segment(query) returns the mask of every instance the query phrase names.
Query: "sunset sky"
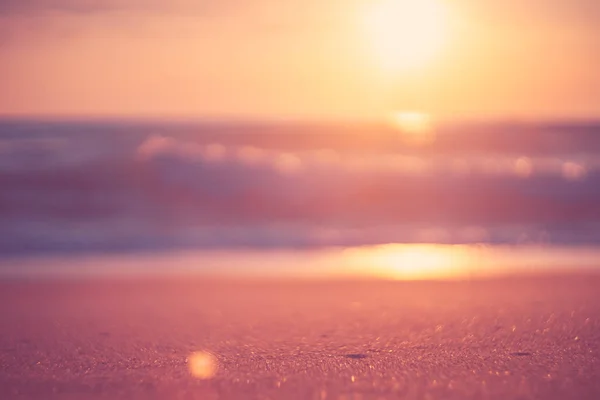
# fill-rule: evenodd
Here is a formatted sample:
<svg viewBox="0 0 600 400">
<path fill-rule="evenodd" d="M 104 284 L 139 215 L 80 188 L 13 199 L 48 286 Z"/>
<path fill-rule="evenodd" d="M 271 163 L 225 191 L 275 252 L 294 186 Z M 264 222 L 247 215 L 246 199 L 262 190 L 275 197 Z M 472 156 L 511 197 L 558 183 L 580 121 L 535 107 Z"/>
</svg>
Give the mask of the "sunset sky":
<svg viewBox="0 0 600 400">
<path fill-rule="evenodd" d="M 278 117 L 375 118 L 397 109 L 422 110 L 437 116 L 562 118 L 600 117 L 600 1 L 591 0 L 437 0 L 432 10 L 443 11 L 442 19 L 431 19 L 412 3 L 402 9 L 415 14 L 414 18 L 404 15 L 400 20 L 417 22 L 403 30 L 388 26 L 374 35 L 371 17 L 381 1 L 371 0 L 0 0 L 0 115 L 117 116 L 184 116 L 261 118 Z M 399 51 L 415 64 L 408 68 L 390 68 L 377 52 L 390 44 L 405 46 L 388 52 Z M 429 49 L 432 30 L 439 29 L 443 20 L 443 32 L 437 32 L 437 45 Z M 415 52 L 432 50 L 426 60 L 416 60 Z M 401 42 L 386 42 L 385 34 L 402 36 Z M 392 61 L 398 54 L 383 54 Z M 412 45 L 405 38 L 414 37 Z"/>
</svg>

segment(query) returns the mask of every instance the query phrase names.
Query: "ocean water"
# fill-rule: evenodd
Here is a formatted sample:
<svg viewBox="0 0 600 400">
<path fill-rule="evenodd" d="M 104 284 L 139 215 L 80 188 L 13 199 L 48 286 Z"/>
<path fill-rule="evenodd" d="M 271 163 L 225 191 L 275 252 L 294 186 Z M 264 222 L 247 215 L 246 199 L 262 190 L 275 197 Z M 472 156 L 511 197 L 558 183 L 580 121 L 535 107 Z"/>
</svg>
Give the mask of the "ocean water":
<svg viewBox="0 0 600 400">
<path fill-rule="evenodd" d="M 472 270 L 487 263 L 483 260 L 546 260 L 540 264 L 595 266 L 600 245 L 600 123 L 469 123 L 439 125 L 427 132 L 408 132 L 390 124 L 328 123 L 317 124 L 286 122 L 261 123 L 118 121 L 3 120 L 0 124 L 0 254 L 5 270 L 20 271 L 19 263 L 26 259 L 89 259 L 102 256 L 117 260 L 145 257 L 136 269 L 150 268 L 148 260 L 178 254 L 195 261 L 186 270 L 200 263 L 203 270 L 219 271 L 226 266 L 235 273 L 261 271 L 285 274 L 287 270 L 330 271 L 358 271 L 378 264 L 414 264 L 417 270 L 438 269 L 436 259 L 456 259 L 443 253 L 468 248 L 489 249 L 470 264 Z M 364 257 L 364 248 L 376 256 Z"/>
</svg>

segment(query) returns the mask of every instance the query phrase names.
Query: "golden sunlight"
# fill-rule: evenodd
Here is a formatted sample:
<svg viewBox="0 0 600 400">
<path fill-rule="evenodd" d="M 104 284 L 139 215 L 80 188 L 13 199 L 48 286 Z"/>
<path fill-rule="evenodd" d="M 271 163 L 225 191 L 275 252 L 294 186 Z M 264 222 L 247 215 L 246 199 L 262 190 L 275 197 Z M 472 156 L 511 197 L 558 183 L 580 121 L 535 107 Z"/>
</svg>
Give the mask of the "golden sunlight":
<svg viewBox="0 0 600 400">
<path fill-rule="evenodd" d="M 367 13 L 365 22 L 368 36 L 375 54 L 382 68 L 387 71 L 394 72 L 421 67 L 435 56 L 443 46 L 447 33 L 448 12 L 441 0 L 380 0 Z"/>
<path fill-rule="evenodd" d="M 426 279 L 448 279 L 468 276 L 473 265 L 472 260 L 474 253 L 468 246 L 454 245 L 419 244 L 392 244 L 351 250 L 346 252 L 347 262 L 357 270 L 363 270 L 367 267 L 373 276 L 403 280 Z"/>
<path fill-rule="evenodd" d="M 403 111 L 392 113 L 390 117 L 392 126 L 397 129 L 406 141 L 412 144 L 428 144 L 435 140 L 435 133 L 431 116 L 429 114 L 415 111 Z"/>
</svg>

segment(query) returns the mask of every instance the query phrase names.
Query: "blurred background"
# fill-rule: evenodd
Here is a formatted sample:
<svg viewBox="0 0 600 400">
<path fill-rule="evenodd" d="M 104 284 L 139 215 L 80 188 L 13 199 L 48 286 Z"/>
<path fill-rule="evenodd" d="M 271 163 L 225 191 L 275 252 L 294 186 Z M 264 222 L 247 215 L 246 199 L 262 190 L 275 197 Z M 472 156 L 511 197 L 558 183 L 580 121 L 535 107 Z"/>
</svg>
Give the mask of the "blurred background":
<svg viewBox="0 0 600 400">
<path fill-rule="evenodd" d="M 1 0 L 0 5 L 0 58 L 0 136 L 0 273 L 9 276 L 34 274 L 195 273 L 241 276 L 363 276 L 399 279 L 461 278 L 504 273 L 593 268 L 597 264 L 600 237 L 600 74 L 599 7 L 597 0 L 551 1 L 338 0 L 330 1 L 149 1 Z"/>
<path fill-rule="evenodd" d="M 502 269 L 593 267 L 600 241 L 600 135 L 595 124 L 453 124 L 422 127 L 417 134 L 428 141 L 414 141 L 414 128 L 396 124 L 333 124 L 279 123 L 263 124 L 143 122 L 67 122 L 27 120 L 1 123 L 0 194 L 0 248 L 4 262 L 3 273 L 45 272 L 170 271 L 272 275 L 364 275 L 376 277 L 412 278 L 484 275 Z M 89 261 L 100 257 L 95 267 L 83 268 L 82 257 Z M 22 262 L 34 260 L 37 269 L 24 268 Z M 79 260 L 74 267 L 65 261 L 71 256 Z"/>
</svg>

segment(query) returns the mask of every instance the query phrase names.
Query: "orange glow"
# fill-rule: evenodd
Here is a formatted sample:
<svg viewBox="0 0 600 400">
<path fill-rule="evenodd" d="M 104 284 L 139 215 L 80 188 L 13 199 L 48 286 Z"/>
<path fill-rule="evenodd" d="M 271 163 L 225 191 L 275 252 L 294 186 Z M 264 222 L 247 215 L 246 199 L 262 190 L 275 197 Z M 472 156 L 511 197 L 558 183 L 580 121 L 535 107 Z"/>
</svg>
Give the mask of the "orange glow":
<svg viewBox="0 0 600 400">
<path fill-rule="evenodd" d="M 429 114 L 413 111 L 404 111 L 400 112 L 392 113 L 391 119 L 392 125 L 399 130 L 404 139 L 413 144 L 425 144 L 434 141 L 435 137 L 435 133 L 433 129 L 433 124 L 432 119 Z"/>
<path fill-rule="evenodd" d="M 406 111 L 393 114 L 392 119 L 396 126 L 404 131 L 416 134 L 420 134 L 431 130 L 431 120 L 430 116 L 424 113 L 417 112 L 411 111 Z"/>
<path fill-rule="evenodd" d="M 467 246 L 455 246 L 428 244 L 399 244 L 378 246 L 373 248 L 355 249 L 347 252 L 348 262 L 360 269 L 368 269 L 375 276 L 386 278 L 406 280 L 421 279 L 446 279 L 464 276 L 470 267 L 469 256 L 473 254 Z"/>
<path fill-rule="evenodd" d="M 272 1 L 270 6 L 245 1 L 237 7 L 224 7 L 216 0 L 213 7 L 224 9 L 209 16 L 194 13 L 201 8 L 189 1 L 161 2 L 160 10 L 137 0 L 132 8 L 123 1 L 112 1 L 109 7 L 90 6 L 95 12 L 40 13 L 40 31 L 23 28 L 16 18 L 9 36 L 23 38 L 9 46 L 0 46 L 0 58 L 12 60 L 0 65 L 2 91 L 7 94 L 0 99 L 0 114 L 33 114 L 56 115 L 161 117 L 226 119 L 232 117 L 243 119 L 330 115 L 345 115 L 371 112 L 351 94 L 359 87 L 370 87 L 371 81 L 358 79 L 359 67 L 338 68 L 351 65 L 357 51 L 349 46 L 344 52 L 339 51 L 339 37 L 348 38 L 353 31 L 347 16 L 353 10 L 346 5 L 320 4 L 305 13 L 290 12 L 298 6 L 284 2 Z M 332 21 L 305 32 L 314 17 L 324 12 L 334 16 Z M 32 77 L 38 75 L 37 68 L 44 59 L 48 60 L 42 75 L 44 90 L 33 84 Z M 287 28 L 265 35 L 264 26 L 274 24 Z M 66 40 L 61 31 L 75 32 Z M 103 12 L 112 9 L 114 2 L 120 12 Z M 188 5 L 195 10 L 185 10 Z"/>
<path fill-rule="evenodd" d="M 189 370 L 192 376 L 199 379 L 209 379 L 213 377 L 216 373 L 217 369 L 217 362 L 214 356 L 207 352 L 195 352 L 189 356 L 188 360 L 188 364 Z"/>
<path fill-rule="evenodd" d="M 564 271 L 570 273 L 596 267 L 600 254 L 600 250 L 593 246 L 572 246 L 556 247 L 533 243 L 516 246 L 493 245 L 399 244 L 342 248 L 329 248 L 313 251 L 286 250 L 270 252 L 255 250 L 237 252 L 227 251 L 190 251 L 152 255 L 120 255 L 52 257 L 48 258 L 30 257 L 17 262 L 0 260 L 0 277 L 72 277 L 93 278 L 97 277 L 128 278 L 139 276 L 163 277 L 170 276 L 198 276 L 242 279 L 269 278 L 305 278 L 310 279 L 355 278 L 370 278 L 400 280 L 445 280 L 479 278 L 540 272 Z M 191 373 L 209 377 L 216 373 L 219 364 L 211 353 L 199 352 L 188 357 L 188 367 Z M 472 228 L 462 234 L 463 239 L 485 239 L 486 232 L 479 228 Z M 323 240 L 338 234 L 334 230 L 319 232 Z"/>
<path fill-rule="evenodd" d="M 596 24 L 579 1 L 512 1 L 508 2 L 432 0 L 281 1 L 271 0 L 239 2 L 239 6 L 227 7 L 226 2 L 212 1 L 215 12 L 207 13 L 192 0 L 149 2 L 129 0 L 110 1 L 111 6 L 97 6 L 105 2 L 66 0 L 60 2 L 78 4 L 58 12 L 46 2 L 16 2 L 31 13 L 2 13 L 2 45 L 0 49 L 0 67 L 0 115 L 177 117 L 236 118 L 375 119 L 391 107 L 421 107 L 441 118 L 597 118 L 599 81 Z"/>
<path fill-rule="evenodd" d="M 367 15 L 366 24 L 368 32 L 375 54 L 384 70 L 395 72 L 420 67 L 430 60 L 439 52 L 443 45 L 446 37 L 447 11 L 439 0 L 385 0 L 377 3 Z"/>
</svg>

